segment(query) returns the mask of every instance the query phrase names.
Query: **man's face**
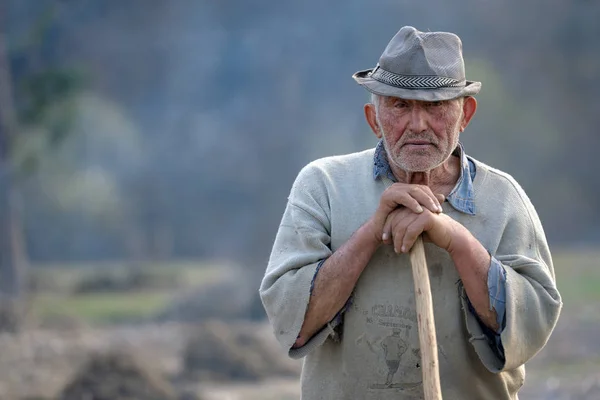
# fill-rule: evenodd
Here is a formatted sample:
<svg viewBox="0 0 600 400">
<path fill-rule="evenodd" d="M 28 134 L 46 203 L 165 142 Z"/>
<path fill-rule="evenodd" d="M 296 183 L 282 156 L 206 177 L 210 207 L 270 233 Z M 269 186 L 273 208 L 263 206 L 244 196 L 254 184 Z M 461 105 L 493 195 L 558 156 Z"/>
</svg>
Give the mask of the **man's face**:
<svg viewBox="0 0 600 400">
<path fill-rule="evenodd" d="M 441 165 L 451 154 L 458 144 L 459 136 L 464 118 L 462 99 L 437 102 L 428 102 L 413 100 L 406 100 L 393 97 L 380 97 L 376 120 L 383 139 L 389 162 L 399 168 L 407 172 L 418 172 L 431 170 Z"/>
</svg>

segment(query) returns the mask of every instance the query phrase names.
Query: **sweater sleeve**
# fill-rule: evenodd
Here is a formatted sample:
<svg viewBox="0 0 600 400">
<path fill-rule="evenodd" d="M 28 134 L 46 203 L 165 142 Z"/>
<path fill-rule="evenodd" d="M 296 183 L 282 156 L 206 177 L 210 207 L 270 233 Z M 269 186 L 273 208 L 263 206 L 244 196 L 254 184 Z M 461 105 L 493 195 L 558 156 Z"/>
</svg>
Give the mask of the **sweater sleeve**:
<svg viewBox="0 0 600 400">
<path fill-rule="evenodd" d="M 310 164 L 301 171 L 293 185 L 275 240 L 266 271 L 259 290 L 262 302 L 276 337 L 282 346 L 289 352 L 291 357 L 300 358 L 313 348 L 323 343 L 329 335 L 334 333 L 333 327 L 327 326 L 300 349 L 292 349 L 302 326 L 309 301 L 312 282 L 320 262 L 331 255 L 330 236 L 329 205 L 324 175 L 315 167 Z"/>
<path fill-rule="evenodd" d="M 509 196 L 506 200 L 507 217 L 505 226 L 497 229 L 503 229 L 501 239 L 494 257 L 504 268 L 506 274 L 504 328 L 501 332 L 500 336 L 504 357 L 500 357 L 488 343 L 487 339 L 476 319 L 470 312 L 465 313 L 470 340 L 484 365 L 492 372 L 498 372 L 515 369 L 528 361 L 544 347 L 557 322 L 562 306 L 561 298 L 557 289 L 551 255 L 540 220 L 533 206 L 522 190 L 517 187 L 515 196 Z"/>
</svg>

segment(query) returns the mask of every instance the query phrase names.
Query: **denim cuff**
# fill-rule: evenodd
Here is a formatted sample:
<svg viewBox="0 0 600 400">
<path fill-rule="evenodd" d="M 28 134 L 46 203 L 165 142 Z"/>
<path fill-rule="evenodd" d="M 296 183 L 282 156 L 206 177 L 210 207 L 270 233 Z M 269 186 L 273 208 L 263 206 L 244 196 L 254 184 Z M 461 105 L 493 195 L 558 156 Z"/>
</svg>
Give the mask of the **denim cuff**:
<svg viewBox="0 0 600 400">
<path fill-rule="evenodd" d="M 506 271 L 500 262 L 492 256 L 491 258 L 491 262 L 488 274 L 487 282 L 489 294 L 490 307 L 496 311 L 498 328 L 497 334 L 501 333 L 505 327 L 506 301 Z"/>
<path fill-rule="evenodd" d="M 497 318 L 498 330 L 494 331 L 482 322 L 472 304 L 468 298 L 469 309 L 475 316 L 487 338 L 488 342 L 492 348 L 494 352 L 500 359 L 504 360 L 504 350 L 500 335 L 504 328 L 506 323 L 505 319 L 506 309 L 506 271 L 500 262 L 492 256 L 488 274 L 487 282 L 489 295 L 490 308 L 496 310 Z"/>
</svg>

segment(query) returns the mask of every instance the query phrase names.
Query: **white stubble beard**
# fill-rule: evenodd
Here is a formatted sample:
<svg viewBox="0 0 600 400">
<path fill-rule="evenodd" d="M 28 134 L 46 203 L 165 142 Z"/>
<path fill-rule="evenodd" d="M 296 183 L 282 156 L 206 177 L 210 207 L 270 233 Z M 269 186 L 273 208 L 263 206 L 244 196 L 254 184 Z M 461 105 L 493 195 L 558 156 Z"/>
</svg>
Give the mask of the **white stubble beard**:
<svg viewBox="0 0 600 400">
<path fill-rule="evenodd" d="M 387 140 L 385 139 L 386 135 L 378 115 L 376 117 L 379 125 L 383 140 L 384 147 L 389 163 L 406 172 L 423 172 L 432 170 L 443 164 L 451 155 L 454 150 L 458 145 L 459 141 L 459 136 L 457 133 L 449 149 L 445 151 L 449 154 L 442 154 L 439 160 L 435 160 L 426 166 L 418 166 L 412 165 L 396 157 L 389 147 Z M 436 138 L 435 145 L 439 149 L 439 142 Z M 459 130 L 457 126 L 453 129 Z M 457 123 L 457 125 L 460 123 L 460 119 Z M 434 133 L 430 134 L 435 137 Z M 427 138 L 431 140 L 431 136 Z"/>
</svg>

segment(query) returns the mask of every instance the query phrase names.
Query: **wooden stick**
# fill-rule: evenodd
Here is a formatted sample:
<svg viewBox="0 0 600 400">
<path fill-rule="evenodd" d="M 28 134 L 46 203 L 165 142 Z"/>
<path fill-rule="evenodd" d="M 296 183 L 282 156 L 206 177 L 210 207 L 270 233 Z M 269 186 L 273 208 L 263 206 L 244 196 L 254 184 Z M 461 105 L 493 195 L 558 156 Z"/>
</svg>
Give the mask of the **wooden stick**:
<svg viewBox="0 0 600 400">
<path fill-rule="evenodd" d="M 432 297 L 429 276 L 422 237 L 419 237 L 410 251 L 410 258 L 412 266 L 413 276 L 415 287 L 416 309 L 417 313 L 419 338 L 421 351 L 424 395 L 425 400 L 442 400 L 439 373 L 438 353 L 434 318 Z"/>
</svg>

